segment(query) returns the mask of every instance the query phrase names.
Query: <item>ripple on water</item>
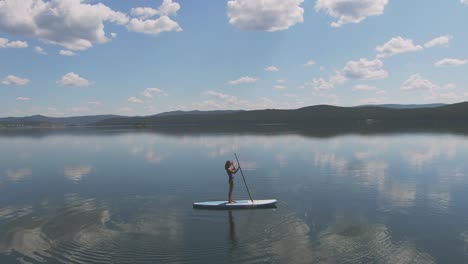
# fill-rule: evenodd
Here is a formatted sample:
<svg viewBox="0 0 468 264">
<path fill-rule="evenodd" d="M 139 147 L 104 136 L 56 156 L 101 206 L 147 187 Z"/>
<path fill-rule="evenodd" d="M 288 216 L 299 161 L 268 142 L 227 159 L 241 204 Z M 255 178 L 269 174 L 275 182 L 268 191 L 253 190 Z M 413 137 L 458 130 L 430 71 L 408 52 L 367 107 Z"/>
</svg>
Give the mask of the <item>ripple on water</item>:
<svg viewBox="0 0 468 264">
<path fill-rule="evenodd" d="M 429 254 L 419 251 L 414 244 L 407 242 L 397 242 L 393 241 L 388 229 L 382 224 L 370 224 L 362 219 L 344 219 L 339 219 L 325 230 L 319 234 L 318 262 L 347 263 L 367 263 L 371 262 L 384 263 L 435 263 L 433 259 Z"/>
</svg>

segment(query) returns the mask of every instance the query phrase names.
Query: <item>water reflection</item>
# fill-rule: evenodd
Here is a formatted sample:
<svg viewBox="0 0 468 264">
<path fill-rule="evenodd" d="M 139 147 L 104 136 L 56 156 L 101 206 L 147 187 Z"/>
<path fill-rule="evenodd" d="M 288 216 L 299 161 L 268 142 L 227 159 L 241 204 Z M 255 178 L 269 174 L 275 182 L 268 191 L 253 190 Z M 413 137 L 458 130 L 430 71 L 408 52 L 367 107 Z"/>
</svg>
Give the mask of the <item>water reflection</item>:
<svg viewBox="0 0 468 264">
<path fill-rule="evenodd" d="M 236 235 L 235 224 L 233 216 L 232 210 L 228 210 L 228 214 L 229 232 L 229 237 L 231 244 L 231 249 L 235 249 L 237 245 L 237 240 L 238 240 Z"/>
<path fill-rule="evenodd" d="M 5 175 L 7 176 L 9 180 L 14 182 L 16 181 L 20 181 L 32 175 L 32 170 L 29 168 L 22 168 L 18 169 L 8 169 L 5 171 Z"/>
<path fill-rule="evenodd" d="M 468 261 L 467 249 L 468 187 L 468 166 L 465 160 L 468 153 L 468 137 L 444 134 L 386 134 L 325 136 L 305 133 L 228 133 L 192 134 L 180 131 L 174 136 L 168 132 L 140 131 L 110 131 L 55 132 L 43 133 L 40 137 L 0 135 L 1 156 L 0 213 L 0 263 L 10 257 L 23 262 L 142 263 L 263 263 L 464 263 Z M 224 199 L 226 195 L 226 177 L 223 167 L 225 160 L 233 158 L 234 151 L 238 154 L 250 189 L 255 198 L 277 198 L 280 202 L 276 210 L 203 212 L 191 210 L 191 202 L 201 200 Z M 247 197 L 241 178 L 236 176 L 236 200 Z M 11 153 L 28 153 L 27 159 L 21 159 Z"/>
<path fill-rule="evenodd" d="M 89 174 L 93 171 L 94 171 L 94 167 L 89 165 L 84 165 L 80 166 L 75 166 L 65 167 L 64 170 L 64 175 L 70 180 L 77 182 L 81 181 L 83 177 Z"/>
<path fill-rule="evenodd" d="M 343 217 L 338 217 L 330 226 L 319 234 L 318 263 L 371 263 L 375 262 L 382 263 L 435 263 L 434 259 L 427 253 L 419 251 L 414 244 L 408 241 L 396 241 L 391 236 L 390 230 L 384 224 L 370 224 L 365 218 L 359 217 L 355 218 Z"/>
</svg>

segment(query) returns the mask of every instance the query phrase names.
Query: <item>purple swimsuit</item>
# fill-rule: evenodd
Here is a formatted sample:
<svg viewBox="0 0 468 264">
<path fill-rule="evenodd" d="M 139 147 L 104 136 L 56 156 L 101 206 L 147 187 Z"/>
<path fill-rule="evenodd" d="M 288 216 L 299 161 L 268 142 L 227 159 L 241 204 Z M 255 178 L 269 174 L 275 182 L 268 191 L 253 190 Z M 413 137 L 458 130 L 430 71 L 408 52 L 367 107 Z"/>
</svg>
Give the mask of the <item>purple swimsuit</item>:
<svg viewBox="0 0 468 264">
<path fill-rule="evenodd" d="M 230 182 L 234 180 L 234 174 L 228 170 L 226 170 L 227 174 L 228 174 L 229 178 L 228 182 Z"/>
</svg>

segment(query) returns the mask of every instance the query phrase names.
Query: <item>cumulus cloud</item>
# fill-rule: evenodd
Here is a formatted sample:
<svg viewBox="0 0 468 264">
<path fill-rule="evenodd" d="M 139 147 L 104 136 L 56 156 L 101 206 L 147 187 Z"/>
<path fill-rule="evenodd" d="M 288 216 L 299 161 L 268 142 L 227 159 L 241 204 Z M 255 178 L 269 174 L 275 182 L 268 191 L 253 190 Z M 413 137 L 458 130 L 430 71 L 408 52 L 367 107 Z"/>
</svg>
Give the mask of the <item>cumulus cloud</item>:
<svg viewBox="0 0 468 264">
<path fill-rule="evenodd" d="M 28 97 L 27 97 L 17 97 L 16 100 L 21 101 L 28 101 L 32 99 Z"/>
<path fill-rule="evenodd" d="M 376 50 L 378 53 L 377 57 L 380 58 L 389 57 L 400 53 L 411 52 L 421 50 L 423 49 L 423 47 L 419 45 L 415 45 L 411 39 L 405 39 L 399 36 L 400 37 L 393 38 L 386 43 L 381 46 L 377 46 Z"/>
<path fill-rule="evenodd" d="M 319 91 L 328 90 L 333 88 L 337 85 L 345 83 L 347 80 L 345 76 L 340 71 L 336 71 L 335 74 L 329 77 L 328 80 L 323 78 L 315 78 L 310 82 L 305 84 L 308 86 L 312 87 L 315 91 Z"/>
<path fill-rule="evenodd" d="M 62 86 L 69 86 L 86 87 L 92 84 L 91 83 L 89 80 L 88 80 L 84 78 L 73 72 L 70 72 L 63 76 L 61 80 L 57 81 L 57 85 L 58 84 Z"/>
<path fill-rule="evenodd" d="M 167 95 L 162 89 L 158 88 L 146 88 L 142 93 L 143 96 L 148 98 L 152 98 L 156 95 Z"/>
<path fill-rule="evenodd" d="M 135 97 L 129 97 L 127 101 L 131 103 L 139 103 L 139 104 L 143 103 L 143 100 L 139 99 Z"/>
<path fill-rule="evenodd" d="M 423 77 L 419 74 L 413 74 L 402 84 L 401 89 L 407 91 L 421 91 L 428 95 L 424 97 L 424 100 L 442 101 L 457 101 L 466 100 L 466 94 L 457 93 L 454 91 L 448 91 L 456 88 L 456 85 L 452 83 L 448 83 L 444 85 L 438 85 Z"/>
<path fill-rule="evenodd" d="M 275 72 L 280 70 L 275 66 L 271 66 L 267 67 L 263 70 L 266 70 L 264 71 Z"/>
<path fill-rule="evenodd" d="M 357 61 L 348 61 L 343 70 L 343 73 L 347 78 L 352 79 L 370 80 L 375 79 L 383 79 L 388 77 L 388 72 L 383 69 L 383 63 L 380 59 L 371 60 L 367 60 L 366 58 L 362 58 Z"/>
<path fill-rule="evenodd" d="M 27 42 L 23 41 L 11 41 L 5 38 L 0 38 L 0 48 L 27 48 L 28 46 Z M 1 4 L 0 6 L 0 11 L 1 9 Z M 1 11 L 0 14 L 1 16 Z M 1 21 L 1 17 L 0 19 Z"/>
<path fill-rule="evenodd" d="M 339 71 L 335 71 L 335 74 L 331 76 L 327 79 L 321 78 L 315 78 L 310 82 L 305 84 L 303 87 L 307 86 L 311 87 L 316 91 L 320 91 L 329 90 L 333 88 L 338 85 L 342 84 L 350 80 L 370 80 L 383 79 L 388 77 L 388 72 L 383 69 L 383 63 L 380 59 L 370 60 L 362 58 L 357 61 L 351 61 L 347 62 L 344 68 Z M 356 85 L 353 90 L 359 90 L 372 89 L 372 86 L 362 85 Z"/>
<path fill-rule="evenodd" d="M 43 55 L 47 55 L 47 51 L 46 53 L 43 48 L 38 46 L 37 45 L 34 49 L 36 53 Z"/>
<path fill-rule="evenodd" d="M 146 19 L 144 18 L 149 18 L 160 14 L 159 10 L 148 7 L 139 7 L 135 8 L 132 8 L 131 10 L 131 14 L 134 16 L 140 17 Z"/>
<path fill-rule="evenodd" d="M 30 80 L 12 75 L 9 75 L 2 80 L 2 84 L 7 85 L 11 85 L 22 86 L 27 85 L 30 81 Z"/>
<path fill-rule="evenodd" d="M 164 0 L 160 7 L 158 9 L 154 9 L 149 7 L 139 7 L 131 9 L 131 14 L 139 18 L 132 18 L 126 28 L 130 31 L 142 33 L 146 34 L 157 35 L 163 32 L 168 32 L 172 31 L 179 32 L 183 30 L 176 21 L 172 20 L 169 16 L 175 16 L 180 8 L 180 4 L 176 3 L 171 0 Z M 153 19 L 148 19 L 155 16 L 159 16 L 159 18 Z"/>
<path fill-rule="evenodd" d="M 162 4 L 159 8 L 160 9 L 155 9 L 148 7 L 142 7 L 132 8 L 131 10 L 131 14 L 142 18 L 148 18 L 159 15 L 166 16 L 176 15 L 176 14 L 180 8 L 180 4 L 176 3 L 177 2 L 172 2 L 172 0 L 164 0 Z"/>
<path fill-rule="evenodd" d="M 403 90 L 411 91 L 416 90 L 431 90 L 437 88 L 438 86 L 434 84 L 430 81 L 426 79 L 425 79 L 419 74 L 413 74 L 404 82 L 401 88 Z"/>
<path fill-rule="evenodd" d="M 231 95 L 218 92 L 214 91 L 207 91 L 206 94 L 222 100 L 227 103 L 232 104 L 238 104 L 240 103 L 240 99 L 236 96 Z"/>
<path fill-rule="evenodd" d="M 73 52 L 74 51 L 66 50 L 60 50 L 59 53 L 60 55 L 65 56 L 74 56 L 77 54 Z"/>
<path fill-rule="evenodd" d="M 236 85 L 248 83 L 254 83 L 258 81 L 258 78 L 251 77 L 247 76 L 243 76 L 238 79 L 230 81 L 229 80 L 229 84 L 234 85 Z"/>
<path fill-rule="evenodd" d="M 429 41 L 424 44 L 424 47 L 429 48 L 437 46 L 448 46 L 450 42 L 453 37 L 454 36 L 449 35 L 445 35 L 433 39 Z"/>
<path fill-rule="evenodd" d="M 383 14 L 385 7 L 388 3 L 388 0 L 317 0 L 315 5 L 315 9 L 317 12 L 322 11 L 333 17 L 338 19 L 338 21 L 330 23 L 332 27 L 340 27 L 345 24 L 352 23 L 358 23 L 370 16 L 378 16 Z"/>
<path fill-rule="evenodd" d="M 251 31 L 265 31 L 269 32 L 285 30 L 298 23 L 302 23 L 304 10 L 301 6 L 304 0 L 229 0 L 227 3 L 227 14 L 229 19 L 229 23 L 242 30 Z"/>
<path fill-rule="evenodd" d="M 311 66 L 316 64 L 317 63 L 313 60 L 308 60 L 310 61 L 306 61 L 308 62 L 303 65 L 305 66 Z"/>
<path fill-rule="evenodd" d="M 168 32 L 172 31 L 179 32 L 183 30 L 178 24 L 178 23 L 166 16 L 161 17 L 153 20 L 149 19 L 150 20 L 144 20 L 133 18 L 127 26 L 128 30 L 132 31 L 146 34 L 157 35 L 163 32 Z"/>
<path fill-rule="evenodd" d="M 438 61 L 434 64 L 436 67 L 451 66 L 459 66 L 464 65 L 468 63 L 468 60 L 464 60 L 452 58 L 446 58 L 439 61 Z"/>
<path fill-rule="evenodd" d="M 322 78 L 314 78 L 310 84 L 314 90 L 318 91 L 321 90 L 328 90 L 334 87 L 335 85 L 333 83 Z"/>
<path fill-rule="evenodd" d="M 97 43 L 104 43 L 108 41 L 104 29 L 104 23 L 109 22 L 122 25 L 128 23 L 128 18 L 126 14 L 115 11 L 101 3 L 95 4 L 87 4 L 88 1 L 72 0 L 53 0 L 49 1 L 39 0 L 4 0 L 0 2 L 0 30 L 9 34 L 38 38 L 46 43 L 60 45 L 71 50 L 85 50 Z"/>
<path fill-rule="evenodd" d="M 358 84 L 357 86 L 356 84 L 353 88 L 354 91 L 373 91 L 377 89 L 377 87 L 364 84 Z"/>
</svg>

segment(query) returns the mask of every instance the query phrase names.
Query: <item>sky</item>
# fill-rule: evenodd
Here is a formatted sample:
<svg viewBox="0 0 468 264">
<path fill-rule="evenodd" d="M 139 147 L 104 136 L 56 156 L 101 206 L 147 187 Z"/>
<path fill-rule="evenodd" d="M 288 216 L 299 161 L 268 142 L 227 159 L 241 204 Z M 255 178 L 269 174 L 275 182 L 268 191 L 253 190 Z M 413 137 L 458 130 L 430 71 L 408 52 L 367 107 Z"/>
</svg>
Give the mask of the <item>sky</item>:
<svg viewBox="0 0 468 264">
<path fill-rule="evenodd" d="M 179 110 L 264 109 L 290 109 L 319 104 L 346 106 L 393 103 L 406 104 L 449 103 L 468 101 L 468 0 L 227 0 L 208 1 L 192 0 L 20 0 L 0 0 L 0 117 L 33 115 L 68 116 L 106 114 L 133 115 L 152 115 L 162 112 Z"/>
</svg>

